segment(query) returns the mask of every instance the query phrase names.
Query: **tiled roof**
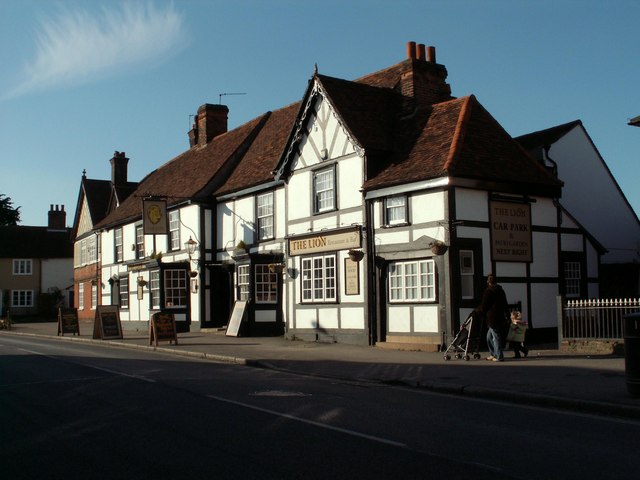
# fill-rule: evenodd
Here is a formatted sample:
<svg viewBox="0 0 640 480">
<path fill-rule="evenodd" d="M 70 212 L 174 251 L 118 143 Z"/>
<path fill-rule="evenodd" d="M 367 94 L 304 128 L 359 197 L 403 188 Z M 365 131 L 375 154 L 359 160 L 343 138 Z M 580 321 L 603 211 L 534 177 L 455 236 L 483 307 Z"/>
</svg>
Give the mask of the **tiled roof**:
<svg viewBox="0 0 640 480">
<path fill-rule="evenodd" d="M 92 222 L 94 225 L 101 221 L 106 215 L 108 211 L 109 200 L 111 195 L 111 182 L 107 180 L 98 180 L 83 178 L 82 181 L 82 186 L 87 203 Z"/>
<path fill-rule="evenodd" d="M 199 199 L 206 200 L 208 195 L 217 187 L 216 182 L 224 178 L 224 174 L 243 154 L 268 117 L 267 113 L 233 130 L 215 137 L 207 144 L 193 147 L 165 164 L 145 177 L 138 185 L 135 191 L 115 210 L 95 227 L 106 228 L 142 217 L 142 198 L 149 195 L 167 198 L 168 206 L 183 202 L 187 199 Z"/>
<path fill-rule="evenodd" d="M 433 179 L 445 176 L 506 182 L 524 185 L 539 185 L 557 189 L 561 184 L 549 174 L 523 150 L 473 96 L 435 104 L 430 108 L 418 111 L 414 116 L 403 121 L 397 139 L 398 148 L 391 162 L 376 175 L 365 182 L 364 189 L 370 190 L 412 182 Z"/>
<path fill-rule="evenodd" d="M 399 94 L 388 88 L 382 88 L 321 75 L 316 76 L 341 117 L 345 123 L 345 127 L 365 146 L 370 150 L 392 151 L 394 147 L 395 124 L 401 107 L 402 98 Z"/>
<path fill-rule="evenodd" d="M 70 233 L 70 229 L 58 230 L 50 230 L 46 227 L 14 226 L 4 226 L 0 228 L 0 258 L 37 258 L 41 259 L 56 258 L 73 258 L 73 244 Z"/>
<path fill-rule="evenodd" d="M 270 113 L 266 122 L 242 159 L 229 177 L 215 193 L 218 197 L 274 180 L 272 172 L 276 167 L 282 155 L 285 144 L 292 129 L 295 119 L 300 107 L 300 101 Z"/>
<path fill-rule="evenodd" d="M 515 138 L 527 151 L 538 147 L 550 146 L 578 125 L 583 125 L 579 119 L 571 122 L 523 135 Z"/>
</svg>

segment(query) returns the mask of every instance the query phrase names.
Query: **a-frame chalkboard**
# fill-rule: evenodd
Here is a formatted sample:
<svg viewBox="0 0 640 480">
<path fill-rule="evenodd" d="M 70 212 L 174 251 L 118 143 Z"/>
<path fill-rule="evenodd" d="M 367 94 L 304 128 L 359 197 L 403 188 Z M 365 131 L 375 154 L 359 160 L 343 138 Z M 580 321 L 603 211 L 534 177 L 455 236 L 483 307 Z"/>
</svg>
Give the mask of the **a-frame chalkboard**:
<svg viewBox="0 0 640 480">
<path fill-rule="evenodd" d="M 175 319 L 174 313 L 159 312 L 154 314 L 151 319 L 149 345 L 152 345 L 155 341 L 155 346 L 158 346 L 158 341 L 165 341 L 174 342 L 177 346 L 178 342 Z"/>
<path fill-rule="evenodd" d="M 58 310 L 58 336 L 64 336 L 65 333 L 71 333 L 80 336 L 78 314 L 77 309 L 73 308 L 64 308 L 60 307 Z"/>
<path fill-rule="evenodd" d="M 122 327 L 119 315 L 119 309 L 117 305 L 103 305 L 96 307 L 96 311 L 93 334 L 93 339 L 123 339 Z"/>
</svg>

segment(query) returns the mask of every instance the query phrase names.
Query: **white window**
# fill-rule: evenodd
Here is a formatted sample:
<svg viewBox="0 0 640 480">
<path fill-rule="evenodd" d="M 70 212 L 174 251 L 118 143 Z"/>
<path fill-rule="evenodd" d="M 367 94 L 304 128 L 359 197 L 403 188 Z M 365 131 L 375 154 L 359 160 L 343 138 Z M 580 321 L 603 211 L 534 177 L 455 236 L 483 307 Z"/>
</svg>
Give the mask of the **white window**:
<svg viewBox="0 0 640 480">
<path fill-rule="evenodd" d="M 269 270 L 269 265 L 255 265 L 255 291 L 256 303 L 276 303 L 277 299 L 277 274 Z"/>
<path fill-rule="evenodd" d="M 317 213 L 333 210 L 335 207 L 335 173 L 334 166 L 330 168 L 314 172 L 313 180 L 314 202 L 314 212 Z"/>
<path fill-rule="evenodd" d="M 136 226 L 136 259 L 142 259 L 145 257 L 144 246 L 144 238 L 143 227 L 143 225 Z"/>
<path fill-rule="evenodd" d="M 151 297 L 151 308 L 155 310 L 160 309 L 160 276 L 158 270 L 150 271 L 150 281 L 149 285 Z"/>
<path fill-rule="evenodd" d="M 83 311 L 84 307 L 84 283 L 80 282 L 78 286 L 78 309 Z"/>
<path fill-rule="evenodd" d="M 170 245 L 170 250 L 181 250 L 180 237 L 180 214 L 179 210 L 174 210 L 169 213 L 169 223 Z"/>
<path fill-rule="evenodd" d="M 32 259 L 13 259 L 13 275 L 32 275 Z"/>
<path fill-rule="evenodd" d="M 408 222 L 407 215 L 407 197 L 404 195 L 399 195 L 395 196 L 389 197 L 384 200 L 385 214 L 385 224 L 389 226 L 402 224 L 406 224 Z"/>
<path fill-rule="evenodd" d="M 326 255 L 303 258 L 301 263 L 302 267 L 301 275 L 302 279 L 302 302 L 333 302 L 337 300 L 336 269 L 336 259 L 335 255 Z"/>
<path fill-rule="evenodd" d="M 570 262 L 564 262 L 564 270 L 565 292 L 566 297 L 573 298 L 579 298 L 581 291 L 580 287 L 581 285 L 581 269 L 580 262 L 568 261 Z"/>
<path fill-rule="evenodd" d="M 187 271 L 183 269 L 168 269 L 164 271 L 164 288 L 165 306 L 168 308 L 184 308 L 187 304 L 187 294 L 188 286 Z"/>
<path fill-rule="evenodd" d="M 92 284 L 91 289 L 91 309 L 95 311 L 98 301 L 98 289 L 97 285 Z"/>
<path fill-rule="evenodd" d="M 123 235 L 122 228 L 116 228 L 114 232 L 114 254 L 115 262 L 123 262 Z"/>
<path fill-rule="evenodd" d="M 12 290 L 12 307 L 32 307 L 34 306 L 33 302 L 34 294 L 33 290 Z"/>
<path fill-rule="evenodd" d="M 258 237 L 260 240 L 269 239 L 274 237 L 274 199 L 273 192 L 268 193 L 257 196 L 257 213 L 258 233 Z"/>
<path fill-rule="evenodd" d="M 129 279 L 126 275 L 120 277 L 119 282 L 119 304 L 121 308 L 126 309 L 129 307 Z"/>
<path fill-rule="evenodd" d="M 400 302 L 420 302 L 435 301 L 435 264 L 433 260 L 421 260 L 417 261 L 393 262 L 389 264 L 389 299 L 391 303 Z"/>
<path fill-rule="evenodd" d="M 470 250 L 461 250 L 459 254 L 460 266 L 461 290 L 461 299 L 471 299 L 475 298 L 474 285 L 474 252 Z"/>
<path fill-rule="evenodd" d="M 239 265 L 237 268 L 237 300 L 243 301 L 247 301 L 249 298 L 249 288 L 250 274 L 249 265 Z"/>
</svg>

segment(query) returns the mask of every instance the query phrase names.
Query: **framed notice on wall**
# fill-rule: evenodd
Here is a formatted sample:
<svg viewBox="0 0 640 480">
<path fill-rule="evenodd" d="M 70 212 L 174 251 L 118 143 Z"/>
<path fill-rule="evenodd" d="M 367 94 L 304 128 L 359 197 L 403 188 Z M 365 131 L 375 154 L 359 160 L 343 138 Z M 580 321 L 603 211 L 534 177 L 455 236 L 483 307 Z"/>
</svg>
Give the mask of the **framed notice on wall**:
<svg viewBox="0 0 640 480">
<path fill-rule="evenodd" d="M 359 270 L 359 266 L 358 262 L 354 261 L 349 258 L 344 258 L 345 295 L 359 295 L 360 293 Z"/>
<path fill-rule="evenodd" d="M 492 260 L 496 261 L 517 262 L 532 262 L 531 204 L 527 204 L 503 201 L 490 201 L 491 247 Z"/>
</svg>

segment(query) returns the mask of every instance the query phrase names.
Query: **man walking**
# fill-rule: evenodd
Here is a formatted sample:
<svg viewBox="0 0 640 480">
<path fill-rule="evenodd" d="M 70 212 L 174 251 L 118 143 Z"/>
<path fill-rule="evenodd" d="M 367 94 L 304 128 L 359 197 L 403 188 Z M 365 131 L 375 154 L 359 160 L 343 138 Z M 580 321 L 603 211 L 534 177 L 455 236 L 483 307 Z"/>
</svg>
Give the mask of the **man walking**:
<svg viewBox="0 0 640 480">
<path fill-rule="evenodd" d="M 501 286 L 497 284 L 494 274 L 489 274 L 487 281 L 487 287 L 484 292 L 481 305 L 476 310 L 485 316 L 488 331 L 486 339 L 490 354 L 486 359 L 490 361 L 494 361 L 499 362 L 504 360 L 503 349 L 503 341 L 506 329 L 508 328 L 508 319 L 507 315 L 508 305 L 505 293 Z"/>
</svg>

